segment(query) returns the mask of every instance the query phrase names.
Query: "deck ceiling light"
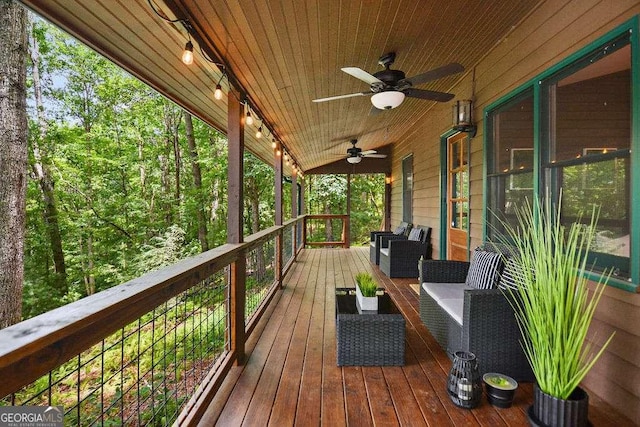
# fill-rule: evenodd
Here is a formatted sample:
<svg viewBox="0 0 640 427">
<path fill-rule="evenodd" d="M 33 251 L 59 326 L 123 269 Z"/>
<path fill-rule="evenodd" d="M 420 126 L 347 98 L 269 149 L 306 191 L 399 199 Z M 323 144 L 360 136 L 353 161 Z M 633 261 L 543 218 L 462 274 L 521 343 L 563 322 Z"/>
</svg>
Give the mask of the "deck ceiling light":
<svg viewBox="0 0 640 427">
<path fill-rule="evenodd" d="M 377 108 L 381 110 L 385 110 L 392 109 L 398 107 L 402 103 L 405 98 L 405 94 L 403 92 L 392 90 L 376 93 L 371 97 L 371 101 L 373 105 Z"/>
<path fill-rule="evenodd" d="M 186 44 L 182 54 L 182 62 L 186 65 L 191 65 L 193 62 L 193 45 L 190 39 Z"/>
<path fill-rule="evenodd" d="M 247 111 L 246 116 L 245 123 L 250 126 L 251 125 L 254 123 L 254 120 L 252 116 L 250 111 Z"/>
<path fill-rule="evenodd" d="M 352 163 L 350 164 L 355 164 L 360 163 L 362 159 L 361 158 L 360 156 L 350 156 L 352 157 L 347 157 L 347 162 Z"/>
<path fill-rule="evenodd" d="M 257 131 L 255 135 L 257 139 L 263 138 L 262 137 L 262 126 L 260 126 Z"/>
<path fill-rule="evenodd" d="M 223 94 L 221 85 L 218 83 L 216 86 L 216 88 L 214 94 L 214 98 L 217 100 L 221 100 L 222 98 L 222 94 Z"/>
<path fill-rule="evenodd" d="M 457 100 L 453 106 L 453 113 L 452 117 L 453 121 L 453 129 L 461 132 L 465 132 L 469 133 L 469 136 L 473 138 L 476 134 L 477 129 L 473 122 L 472 114 L 473 110 L 472 100 Z"/>
</svg>

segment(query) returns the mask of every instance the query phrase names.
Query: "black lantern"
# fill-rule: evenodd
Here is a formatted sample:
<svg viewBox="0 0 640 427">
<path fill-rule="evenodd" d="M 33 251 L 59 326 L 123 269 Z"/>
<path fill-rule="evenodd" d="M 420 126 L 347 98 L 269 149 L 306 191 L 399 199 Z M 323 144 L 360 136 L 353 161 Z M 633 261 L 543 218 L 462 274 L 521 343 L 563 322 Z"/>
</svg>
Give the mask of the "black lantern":
<svg viewBox="0 0 640 427">
<path fill-rule="evenodd" d="M 482 393 L 482 385 L 477 363 L 476 356 L 469 352 L 459 351 L 454 354 L 454 359 L 452 367 L 449 373 L 447 389 L 449 395 L 454 404 L 460 407 L 468 409 L 474 408 L 480 404 Z"/>
<path fill-rule="evenodd" d="M 473 112 L 472 100 L 457 100 L 453 106 L 453 129 L 462 132 L 467 132 L 473 138 L 476 134 L 477 129 L 473 122 L 472 112 Z"/>
</svg>

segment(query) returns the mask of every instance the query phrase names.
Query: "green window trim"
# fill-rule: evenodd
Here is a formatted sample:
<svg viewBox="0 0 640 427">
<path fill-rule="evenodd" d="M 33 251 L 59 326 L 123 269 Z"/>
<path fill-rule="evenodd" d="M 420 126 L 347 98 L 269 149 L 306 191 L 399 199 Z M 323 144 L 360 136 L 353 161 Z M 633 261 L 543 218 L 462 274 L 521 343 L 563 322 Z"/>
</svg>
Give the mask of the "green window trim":
<svg viewBox="0 0 640 427">
<path fill-rule="evenodd" d="M 631 165 L 630 170 L 630 252 L 629 256 L 630 272 L 629 281 L 613 277 L 608 280 L 608 286 L 636 293 L 640 292 L 640 230 L 640 209 L 635 207 L 640 207 L 640 174 L 640 60 L 639 17 L 636 16 L 605 34 L 512 91 L 485 107 L 483 113 L 485 131 L 483 137 L 483 240 L 487 241 L 488 231 L 487 227 L 489 181 L 490 177 L 488 165 L 494 153 L 490 152 L 492 135 L 491 114 L 508 103 L 528 92 L 533 91 L 534 112 L 533 117 L 534 134 L 533 190 L 534 194 L 540 194 L 542 187 L 542 169 L 549 165 L 541 165 L 542 134 L 541 123 L 543 98 L 541 89 L 544 82 L 581 60 L 587 55 L 600 47 L 628 34 L 631 48 L 631 131 L 629 160 Z M 599 280 L 603 275 L 595 272 L 586 272 L 585 276 L 592 280 Z"/>
</svg>

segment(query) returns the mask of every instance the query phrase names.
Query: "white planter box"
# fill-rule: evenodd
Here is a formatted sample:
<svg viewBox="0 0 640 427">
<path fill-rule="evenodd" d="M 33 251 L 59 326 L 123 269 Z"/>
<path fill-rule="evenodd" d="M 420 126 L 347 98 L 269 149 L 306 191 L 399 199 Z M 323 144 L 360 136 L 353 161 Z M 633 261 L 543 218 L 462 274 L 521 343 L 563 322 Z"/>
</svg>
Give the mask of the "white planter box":
<svg viewBox="0 0 640 427">
<path fill-rule="evenodd" d="M 372 297 L 364 297 L 361 292 L 358 285 L 356 283 L 356 298 L 357 306 L 360 311 L 376 311 L 377 313 L 378 307 L 378 296 Z"/>
</svg>

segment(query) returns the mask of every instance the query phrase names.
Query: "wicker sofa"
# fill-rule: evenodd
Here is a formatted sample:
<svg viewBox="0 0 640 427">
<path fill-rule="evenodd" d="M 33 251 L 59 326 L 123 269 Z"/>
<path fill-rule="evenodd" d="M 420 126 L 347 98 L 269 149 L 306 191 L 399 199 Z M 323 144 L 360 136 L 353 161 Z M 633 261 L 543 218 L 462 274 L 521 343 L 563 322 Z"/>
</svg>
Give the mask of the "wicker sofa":
<svg viewBox="0 0 640 427">
<path fill-rule="evenodd" d="M 379 237 L 380 251 L 380 270 L 390 278 L 397 278 L 418 277 L 418 262 L 421 258 L 430 259 L 432 255 L 431 238 L 432 227 L 416 226 L 407 237 L 389 236 L 383 235 Z"/>
<path fill-rule="evenodd" d="M 389 238 L 386 240 L 395 239 L 406 239 L 412 227 L 412 224 L 405 222 L 401 222 L 399 226 L 393 231 L 370 231 L 370 262 L 376 264 L 374 265 L 379 265 L 381 241 L 381 236 L 386 236 Z"/>
<path fill-rule="evenodd" d="M 420 276 L 420 318 L 451 359 L 454 352 L 460 350 L 473 352 L 477 356 L 480 373 L 497 372 L 506 374 L 520 381 L 533 381 L 533 375 L 521 345 L 521 334 L 512 308 L 503 290 L 498 288 L 478 289 L 465 283 L 470 267 L 470 262 L 438 260 L 424 260 L 419 264 Z"/>
</svg>

